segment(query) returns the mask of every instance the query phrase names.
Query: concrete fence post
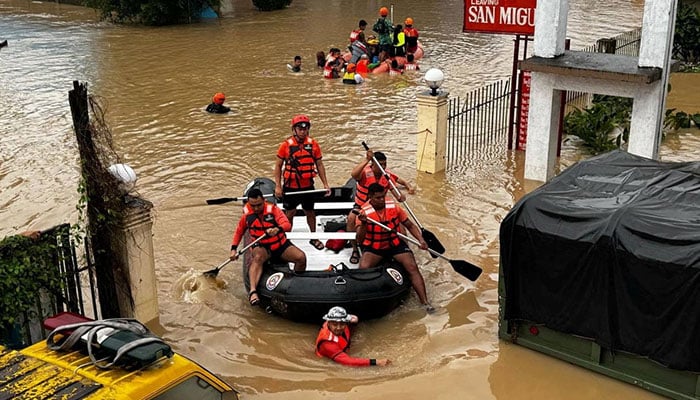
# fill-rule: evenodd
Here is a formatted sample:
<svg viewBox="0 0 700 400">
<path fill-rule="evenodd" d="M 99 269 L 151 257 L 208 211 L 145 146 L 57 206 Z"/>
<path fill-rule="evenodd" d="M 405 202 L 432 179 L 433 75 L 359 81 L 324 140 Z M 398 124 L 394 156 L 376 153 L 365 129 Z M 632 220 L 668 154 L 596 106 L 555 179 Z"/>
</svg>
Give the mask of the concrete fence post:
<svg viewBox="0 0 700 400">
<path fill-rule="evenodd" d="M 159 322 L 157 291 L 152 235 L 151 203 L 143 199 L 126 195 L 127 204 L 121 223 L 118 228 L 114 240 L 120 262 L 126 270 L 124 275 L 129 277 L 129 283 L 124 282 L 116 289 L 122 317 L 133 317 L 144 323 Z"/>
<path fill-rule="evenodd" d="M 417 143 L 417 171 L 426 172 L 433 174 L 445 170 L 446 164 L 446 153 L 448 110 L 448 92 L 444 91 L 435 96 L 429 94 L 429 92 L 417 95 L 418 142 Z"/>
</svg>

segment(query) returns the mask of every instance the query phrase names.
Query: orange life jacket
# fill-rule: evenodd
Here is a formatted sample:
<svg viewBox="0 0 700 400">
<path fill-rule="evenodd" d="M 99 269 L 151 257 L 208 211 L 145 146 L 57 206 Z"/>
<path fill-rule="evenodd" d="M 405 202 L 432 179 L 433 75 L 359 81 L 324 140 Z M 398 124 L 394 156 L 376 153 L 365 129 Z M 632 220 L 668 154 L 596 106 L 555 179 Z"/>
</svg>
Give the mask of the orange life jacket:
<svg viewBox="0 0 700 400">
<path fill-rule="evenodd" d="M 319 349 L 320 346 L 323 342 L 328 341 L 338 343 L 343 352 L 349 347 L 351 334 L 348 326 L 346 326 L 343 335 L 339 336 L 335 335 L 328 327 L 328 322 L 326 321 L 323 325 L 317 337 L 316 342 L 316 355 L 320 357 L 324 356 L 320 354 Z M 330 359 L 334 359 L 340 352 L 333 355 Z"/>
<path fill-rule="evenodd" d="M 356 185 L 355 204 L 361 206 L 368 201 L 368 187 L 373 183 L 378 183 L 383 186 L 387 190 L 391 188 L 390 184 L 383 174 L 378 180 L 375 176 L 372 170 L 371 165 L 367 165 L 362 172 L 364 176 L 364 185 L 361 185 L 359 179 Z"/>
<path fill-rule="evenodd" d="M 287 139 L 287 143 L 289 148 L 289 156 L 285 161 L 285 167 L 283 175 L 285 187 L 296 188 L 300 188 L 300 181 L 313 179 L 316 175 L 316 160 L 313 156 L 313 140 L 307 136 L 303 143 L 299 143 L 294 136 Z"/>
<path fill-rule="evenodd" d="M 414 53 L 417 49 L 418 45 L 417 41 L 419 36 L 417 29 L 413 28 L 405 27 L 404 30 L 407 52 Z"/>
<path fill-rule="evenodd" d="M 369 222 L 366 224 L 367 230 L 362 245 L 378 250 L 386 249 L 397 246 L 401 243 L 398 235 L 394 232 L 390 232 L 376 224 Z M 396 231 L 400 229 L 399 215 L 396 203 L 393 200 L 386 198 L 384 213 L 383 217 L 379 215 L 369 202 L 365 203 L 362 208 L 367 217 L 371 218 Z"/>
<path fill-rule="evenodd" d="M 250 234 L 253 239 L 256 239 L 261 236 L 265 236 L 265 230 L 274 227 L 279 227 L 275 219 L 273 211 L 273 204 L 265 202 L 265 204 L 262 216 L 253 211 L 249 204 L 244 205 L 244 212 L 246 224 Z M 266 246 L 270 251 L 274 251 L 284 244 L 287 240 L 284 231 L 280 228 L 279 232 L 275 236 L 263 238 L 259 244 Z"/>
</svg>

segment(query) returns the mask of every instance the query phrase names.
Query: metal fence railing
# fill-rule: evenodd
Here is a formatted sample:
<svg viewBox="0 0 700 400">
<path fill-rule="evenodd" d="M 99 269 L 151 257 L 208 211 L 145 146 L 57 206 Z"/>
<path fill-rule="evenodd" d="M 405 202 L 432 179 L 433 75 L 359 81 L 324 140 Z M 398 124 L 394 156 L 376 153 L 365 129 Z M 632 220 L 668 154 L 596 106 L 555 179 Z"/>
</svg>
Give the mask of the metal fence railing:
<svg viewBox="0 0 700 400">
<path fill-rule="evenodd" d="M 468 93 L 462 98 L 457 97 L 449 100 L 448 109 L 447 158 L 448 163 L 453 162 L 467 155 L 475 149 L 480 147 L 498 142 L 506 143 L 508 128 L 508 114 L 509 98 L 512 84 L 510 78 L 476 89 Z"/>
<path fill-rule="evenodd" d="M 64 311 L 68 311 L 98 319 L 97 292 L 95 283 L 94 268 L 88 256 L 84 257 L 84 266 L 79 265 L 78 258 L 83 259 L 76 251 L 76 247 L 70 232 L 71 224 L 62 224 L 41 232 L 37 245 L 43 246 L 48 244 L 52 250 L 47 257 L 45 252 L 37 252 L 37 256 L 31 257 L 31 261 L 60 279 L 60 289 L 50 292 L 45 289 L 40 289 L 35 295 L 31 310 L 15 316 L 16 322 L 15 326 L 7 333 L 8 337 L 0 338 L 5 343 L 12 347 L 21 347 L 35 342 L 44 338 L 46 334 L 42 326 L 42 321 L 47 317 Z"/>
</svg>

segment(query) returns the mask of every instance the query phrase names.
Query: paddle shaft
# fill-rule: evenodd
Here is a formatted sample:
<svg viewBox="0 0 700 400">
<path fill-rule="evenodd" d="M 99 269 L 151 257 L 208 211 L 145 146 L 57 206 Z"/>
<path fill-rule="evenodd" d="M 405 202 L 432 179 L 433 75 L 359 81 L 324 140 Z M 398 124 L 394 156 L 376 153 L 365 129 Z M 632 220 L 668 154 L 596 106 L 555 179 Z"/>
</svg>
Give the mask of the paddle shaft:
<svg viewBox="0 0 700 400">
<path fill-rule="evenodd" d="M 388 181 L 392 189 L 392 193 L 398 202 L 400 200 L 401 194 L 391 178 L 378 161 L 373 154 L 372 160 L 377 166 Z M 425 230 L 415 215 L 406 201 L 400 203 L 408 212 L 412 218 L 416 223 L 421 231 Z M 369 146 L 363 140 L 362 144 L 365 150 L 369 151 Z"/>
<path fill-rule="evenodd" d="M 324 193 L 328 190 L 326 189 L 314 189 L 312 190 L 307 190 L 291 192 L 285 192 L 284 195 L 285 196 L 301 194 L 320 193 Z"/>
<path fill-rule="evenodd" d="M 388 231 L 397 234 L 401 238 L 419 246 L 421 245 L 419 241 L 415 239 L 401 233 L 385 225 L 378 221 L 371 218 L 372 217 L 367 217 L 367 220 L 372 223 L 377 225 L 382 228 Z M 427 251 L 436 256 L 442 258 L 446 260 L 451 261 L 450 259 L 435 251 L 427 247 Z"/>
<path fill-rule="evenodd" d="M 221 269 L 232 261 L 230 257 L 228 259 L 212 270 L 206 271 L 205 274 L 213 274 L 214 276 L 218 274 L 218 273 Z M 239 256 L 241 255 L 250 248 L 260 241 L 266 236 L 262 235 L 252 242 L 244 247 L 239 251 L 237 251 L 237 255 Z"/>
<path fill-rule="evenodd" d="M 237 255 L 239 256 L 241 255 L 250 248 L 252 247 L 266 237 L 266 234 L 263 234 L 252 242 L 245 246 L 239 251 L 237 251 Z"/>
</svg>

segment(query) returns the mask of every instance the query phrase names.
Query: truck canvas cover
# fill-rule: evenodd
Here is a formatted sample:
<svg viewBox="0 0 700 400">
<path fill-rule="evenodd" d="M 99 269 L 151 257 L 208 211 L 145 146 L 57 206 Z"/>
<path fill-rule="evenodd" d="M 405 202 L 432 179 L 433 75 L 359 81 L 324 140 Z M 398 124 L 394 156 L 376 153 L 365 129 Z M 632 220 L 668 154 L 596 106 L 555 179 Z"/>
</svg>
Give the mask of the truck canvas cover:
<svg viewBox="0 0 700 400">
<path fill-rule="evenodd" d="M 638 157 L 622 151 L 614 151 L 578 163 L 519 201 L 502 222 L 500 232 L 501 265 L 505 289 L 504 319 L 530 321 L 564 333 L 586 337 L 614 351 L 624 351 L 647 357 L 673 369 L 700 372 L 700 162 L 684 163 L 665 163 Z"/>
</svg>

